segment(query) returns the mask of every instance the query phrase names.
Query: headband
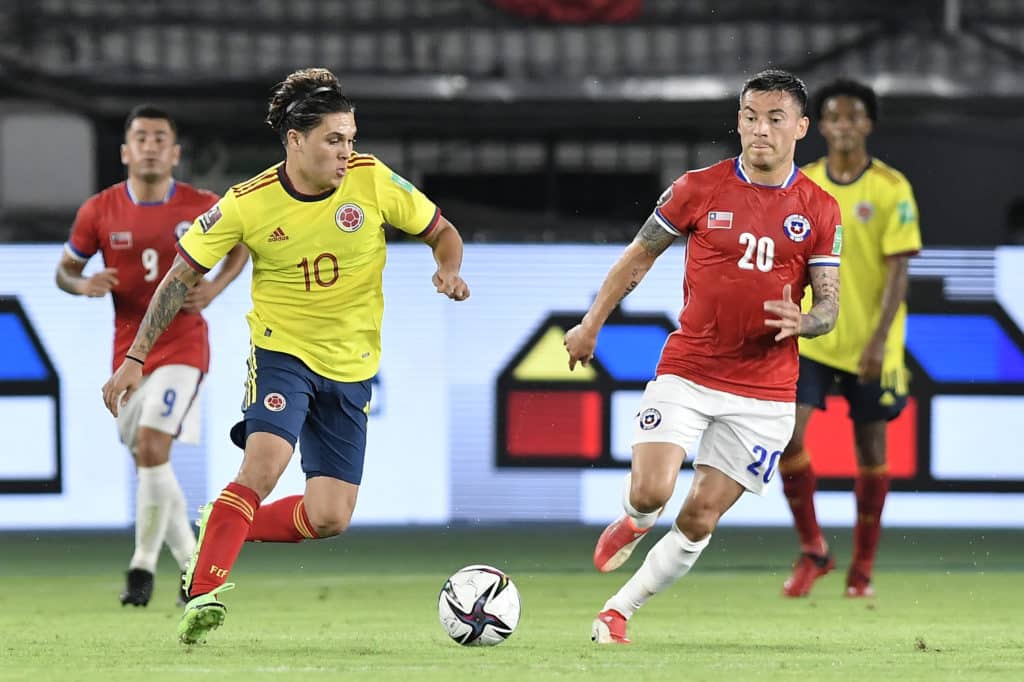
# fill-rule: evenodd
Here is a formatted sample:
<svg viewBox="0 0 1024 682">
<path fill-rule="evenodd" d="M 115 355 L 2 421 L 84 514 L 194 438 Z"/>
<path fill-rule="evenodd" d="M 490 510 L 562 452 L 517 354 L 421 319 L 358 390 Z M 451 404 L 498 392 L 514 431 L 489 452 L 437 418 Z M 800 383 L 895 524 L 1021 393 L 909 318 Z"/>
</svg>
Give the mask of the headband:
<svg viewBox="0 0 1024 682">
<path fill-rule="evenodd" d="M 332 92 L 335 88 L 328 86 L 322 86 L 315 89 L 306 95 L 294 100 L 285 108 L 284 115 L 286 116 L 301 103 L 323 92 Z"/>
</svg>

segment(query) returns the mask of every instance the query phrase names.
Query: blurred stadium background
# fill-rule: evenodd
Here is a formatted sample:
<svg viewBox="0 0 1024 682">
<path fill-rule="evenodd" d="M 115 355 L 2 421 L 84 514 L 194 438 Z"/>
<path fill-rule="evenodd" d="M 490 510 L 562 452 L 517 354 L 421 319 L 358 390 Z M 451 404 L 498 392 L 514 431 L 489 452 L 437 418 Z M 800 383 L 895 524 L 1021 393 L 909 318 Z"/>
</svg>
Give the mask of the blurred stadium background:
<svg viewBox="0 0 1024 682">
<path fill-rule="evenodd" d="M 793 70 L 813 89 L 839 74 L 862 79 L 881 95 L 881 118 L 868 149 L 906 174 L 916 191 L 926 249 L 911 265 L 909 346 L 915 404 L 891 435 L 900 470 L 888 505 L 878 584 L 910 605 L 915 584 L 941 591 L 943 571 L 963 573 L 970 594 L 986 595 L 985 570 L 1019 576 L 1024 524 L 1024 471 L 1014 426 L 1024 413 L 1024 191 L 1016 172 L 1024 147 L 1024 0 L 765 0 L 3 0 L 0 4 L 0 325 L 5 350 L 0 365 L 0 572 L 30 597 L 42 582 L 80 575 L 101 609 L 113 605 L 124 561 L 130 554 L 134 474 L 97 392 L 109 372 L 110 302 L 74 299 L 56 290 L 51 278 L 76 209 L 88 195 L 124 178 L 118 154 L 124 115 L 136 103 L 153 101 L 176 116 L 185 153 L 176 177 L 219 193 L 280 159 L 278 138 L 262 124 L 269 88 L 296 67 L 331 67 L 357 105 L 361 151 L 375 154 L 427 192 L 467 239 L 466 274 L 475 296 L 465 309 L 447 309 L 427 285 L 431 259 L 418 244 L 393 243 L 387 278 L 384 361 L 377 386 L 366 480 L 352 533 L 368 556 L 390 556 L 395 536 L 418 557 L 431 585 L 460 564 L 482 561 L 533 574 L 587 572 L 590 536 L 618 511 L 618 484 L 629 457 L 622 428 L 652 361 L 651 330 L 672 322 L 679 305 L 680 258 L 664 258 L 626 304 L 607 357 L 633 357 L 580 389 L 600 396 L 602 431 L 548 448 L 509 435 L 537 425 L 507 408 L 518 391 L 539 392 L 565 378 L 547 332 L 584 311 L 607 268 L 668 183 L 684 171 L 736 154 L 735 96 L 745 76 L 772 65 Z M 174 464 L 195 507 L 233 476 L 240 458 L 224 434 L 238 414 L 248 294 L 245 276 L 209 308 L 214 364 L 204 392 L 204 443 L 175 451 Z M 761 600 L 774 597 L 797 547 L 780 489 L 742 502 L 720 532 L 724 547 L 707 555 L 707 575 L 760 575 Z M 815 436 L 819 452 L 828 452 L 820 515 L 842 552 L 853 518 L 852 459 L 841 411 L 831 411 Z M 295 557 L 331 574 L 331 552 L 346 553 L 344 537 L 328 547 L 294 549 Z M 968 653 L 978 657 L 1023 643 L 996 629 Z M 0 622 L 14 628 L 24 604 L 5 587 Z M 825 153 L 814 129 L 796 151 L 801 164 Z M 979 661 L 950 660 L 932 669 L 936 679 Z M 430 536 L 441 532 L 451 561 L 437 560 Z M 44 668 L 20 658 L 20 672 L 41 680 Z M 584 634 L 595 605 L 574 605 Z M 302 483 L 293 469 L 277 493 L 289 493 Z M 288 555 L 272 555 L 265 568 L 287 570 Z M 19 641 L 26 647 L 47 646 L 45 633 Z M 375 536 L 381 525 L 402 526 L 402 534 Z M 539 524 L 536 531 L 510 531 L 510 524 Z M 1022 672 L 1008 660 L 991 670 Z M 537 538 L 566 537 L 563 547 Z M 365 557 L 357 570 L 378 569 Z"/>
</svg>

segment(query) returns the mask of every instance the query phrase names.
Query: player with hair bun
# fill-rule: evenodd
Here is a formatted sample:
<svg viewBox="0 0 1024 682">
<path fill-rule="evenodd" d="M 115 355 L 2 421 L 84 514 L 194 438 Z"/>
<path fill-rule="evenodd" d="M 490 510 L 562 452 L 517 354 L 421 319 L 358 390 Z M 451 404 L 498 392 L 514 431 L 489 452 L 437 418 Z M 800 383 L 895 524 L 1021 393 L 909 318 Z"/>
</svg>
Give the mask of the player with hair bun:
<svg viewBox="0 0 1024 682">
<path fill-rule="evenodd" d="M 231 438 L 245 451 L 239 474 L 203 512 L 197 549 L 185 581 L 190 598 L 177 630 L 180 641 L 189 645 L 201 641 L 225 619 L 225 608 L 216 595 L 234 586 L 226 581 L 244 541 L 294 542 L 337 535 L 349 526 L 362 477 L 371 382 L 379 367 L 383 307 L 382 275 L 386 256 L 385 223 L 419 238 L 431 247 L 437 267 L 431 279 L 438 293 L 460 302 L 471 294 L 460 274 L 463 246 L 459 233 L 424 194 L 374 156 L 355 151 L 356 127 L 355 109 L 330 70 L 310 67 L 290 74 L 272 93 L 266 120 L 285 148 L 285 160 L 233 187 L 189 229 L 178 244 L 179 257 L 155 293 L 129 354 L 143 360 L 180 308 L 190 287 L 237 243 L 244 243 L 253 254 L 252 309 L 247 317 L 251 333 L 243 418 L 231 431 Z M 272 492 L 300 440 L 306 483 L 304 494 L 285 497 L 265 506 L 260 503 Z M 140 382 L 139 365 L 124 362 L 104 388 L 104 402 L 115 415 Z"/>
</svg>

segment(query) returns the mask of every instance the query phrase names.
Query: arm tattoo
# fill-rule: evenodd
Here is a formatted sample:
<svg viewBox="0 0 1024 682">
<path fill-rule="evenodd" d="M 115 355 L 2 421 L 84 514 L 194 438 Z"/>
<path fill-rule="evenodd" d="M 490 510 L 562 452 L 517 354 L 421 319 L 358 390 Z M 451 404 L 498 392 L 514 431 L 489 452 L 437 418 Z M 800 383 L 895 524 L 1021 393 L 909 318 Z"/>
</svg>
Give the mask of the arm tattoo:
<svg viewBox="0 0 1024 682">
<path fill-rule="evenodd" d="M 629 284 L 626 287 L 620 299 L 620 302 L 628 296 L 636 288 L 646 272 L 646 271 L 635 267 L 632 271 Z"/>
<path fill-rule="evenodd" d="M 634 239 L 653 257 L 657 257 L 667 249 L 677 237 L 669 232 L 656 220 L 653 213 L 646 221 Z"/>
<path fill-rule="evenodd" d="M 190 267 L 178 256 L 173 265 L 156 291 L 149 305 L 131 349 L 144 355 L 151 351 L 156 341 L 171 323 L 183 304 L 188 291 L 202 278 L 202 274 Z"/>
<path fill-rule="evenodd" d="M 829 266 L 812 266 L 810 269 L 813 304 L 810 310 L 802 319 L 800 335 L 806 337 L 815 337 L 829 332 L 834 328 L 838 314 L 839 290 L 839 275 L 838 268 Z"/>
</svg>

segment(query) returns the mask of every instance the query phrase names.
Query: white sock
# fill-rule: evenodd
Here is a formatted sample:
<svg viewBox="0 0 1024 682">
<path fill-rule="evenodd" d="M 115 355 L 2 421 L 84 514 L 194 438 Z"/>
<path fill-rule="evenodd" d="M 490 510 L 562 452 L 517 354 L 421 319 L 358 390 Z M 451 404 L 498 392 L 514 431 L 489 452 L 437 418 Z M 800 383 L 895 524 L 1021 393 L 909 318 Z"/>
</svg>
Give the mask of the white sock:
<svg viewBox="0 0 1024 682">
<path fill-rule="evenodd" d="M 654 595 L 664 590 L 686 574 L 695 563 L 710 540 L 710 535 L 698 542 L 690 541 L 674 523 L 671 528 L 649 551 L 642 565 L 618 592 L 605 603 L 603 610 L 614 609 L 628 619 L 645 603 Z"/>
<path fill-rule="evenodd" d="M 165 541 L 181 571 L 185 571 L 195 549 L 196 539 L 189 516 L 185 497 L 175 476 L 173 480 L 175 488 L 175 502 L 172 508 L 166 532 Z"/>
<path fill-rule="evenodd" d="M 660 508 L 652 512 L 647 513 L 636 510 L 632 505 L 630 501 L 631 481 L 631 473 L 627 473 L 624 480 L 622 500 L 624 510 L 631 519 L 637 529 L 644 529 L 652 527 L 656 522 L 659 517 L 661 512 Z"/>
<path fill-rule="evenodd" d="M 130 568 L 140 568 L 154 573 L 162 544 L 166 534 L 171 511 L 175 501 L 174 490 L 180 491 L 169 462 L 152 467 L 137 467 L 137 485 L 135 531 L 135 551 L 130 564 Z"/>
</svg>

